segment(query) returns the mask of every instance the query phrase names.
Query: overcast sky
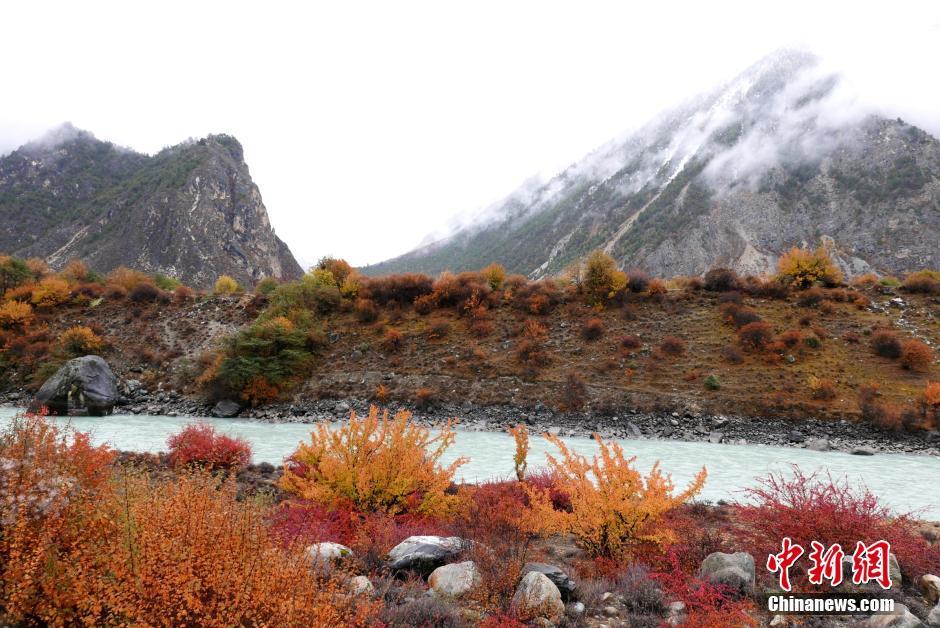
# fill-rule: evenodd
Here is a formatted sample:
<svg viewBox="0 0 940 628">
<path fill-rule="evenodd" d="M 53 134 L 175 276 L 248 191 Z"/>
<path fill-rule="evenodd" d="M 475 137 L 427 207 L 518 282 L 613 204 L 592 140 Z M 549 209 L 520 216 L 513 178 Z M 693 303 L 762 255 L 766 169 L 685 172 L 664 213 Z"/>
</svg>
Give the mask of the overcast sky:
<svg viewBox="0 0 940 628">
<path fill-rule="evenodd" d="M 556 172 L 604 141 L 644 122 L 660 110 L 732 77 L 765 54 L 783 46 L 808 47 L 847 72 L 864 99 L 940 135 L 940 1 L 915 2 L 655 2 L 512 2 L 333 2 L 288 8 L 287 3 L 169 2 L 150 3 L 14 2 L 0 10 L 0 50 L 4 91 L 0 115 L 0 154 L 67 120 L 99 137 L 149 153 L 191 137 L 223 132 L 237 136 L 277 231 L 305 266 L 328 253 L 360 265 L 407 252 L 433 230 L 443 229 L 453 215 L 484 206 L 508 193 L 533 174 Z"/>
</svg>

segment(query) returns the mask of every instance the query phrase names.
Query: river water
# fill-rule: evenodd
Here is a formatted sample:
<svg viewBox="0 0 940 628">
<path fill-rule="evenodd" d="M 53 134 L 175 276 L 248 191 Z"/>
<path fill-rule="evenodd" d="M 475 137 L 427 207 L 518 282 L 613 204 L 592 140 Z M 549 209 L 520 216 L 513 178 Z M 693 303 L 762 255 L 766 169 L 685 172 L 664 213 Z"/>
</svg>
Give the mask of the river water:
<svg viewBox="0 0 940 628">
<path fill-rule="evenodd" d="M 940 519 L 940 496 L 936 489 L 940 474 L 940 457 L 898 454 L 877 454 L 873 456 L 857 456 L 839 452 L 816 452 L 797 448 L 644 440 L 619 440 L 626 453 L 636 456 L 639 468 L 646 470 L 658 459 L 664 471 L 672 474 L 677 487 L 683 487 L 704 464 L 709 476 L 700 497 L 711 501 L 741 497 L 741 490 L 755 484 L 755 479 L 772 471 L 789 472 L 791 465 L 797 465 L 805 472 L 820 470 L 867 485 L 885 504 L 900 512 L 918 510 L 923 518 Z M 196 419 L 164 416 L 114 415 L 107 417 L 73 417 L 66 419 L 77 430 L 90 432 L 95 443 L 106 443 L 117 449 L 150 452 L 166 451 L 167 437 Z M 508 434 L 488 432 L 459 431 L 455 444 L 447 453 L 446 462 L 463 455 L 471 459 L 458 471 L 458 478 L 467 481 L 512 477 L 514 442 Z M 225 433 L 246 438 L 253 446 L 253 462 L 280 464 L 310 432 L 311 424 L 258 422 L 241 419 L 211 419 L 204 419 Z M 544 466 L 545 452 L 555 449 L 541 437 L 533 435 L 530 439 L 529 468 Z M 566 437 L 564 441 L 575 451 L 588 455 L 596 451 L 596 445 L 591 439 Z M 0 428 L 5 427 L 16 412 L 13 408 L 0 408 Z"/>
</svg>

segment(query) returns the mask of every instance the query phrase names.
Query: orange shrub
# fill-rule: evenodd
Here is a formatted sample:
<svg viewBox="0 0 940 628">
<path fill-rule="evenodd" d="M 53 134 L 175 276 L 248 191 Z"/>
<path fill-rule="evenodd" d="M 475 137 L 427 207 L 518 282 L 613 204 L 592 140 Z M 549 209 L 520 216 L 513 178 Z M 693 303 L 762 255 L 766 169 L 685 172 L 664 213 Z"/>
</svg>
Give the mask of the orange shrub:
<svg viewBox="0 0 940 628">
<path fill-rule="evenodd" d="M 68 354 L 76 357 L 96 353 L 103 347 L 103 340 L 88 327 L 80 326 L 75 326 L 63 331 L 59 338 L 59 346 Z"/>
<path fill-rule="evenodd" d="M 759 351 L 765 348 L 773 339 L 773 329 L 768 323 L 761 321 L 756 321 L 743 326 L 738 332 L 738 337 L 739 341 L 746 349 L 754 351 Z"/>
<path fill-rule="evenodd" d="M 167 440 L 170 462 L 175 466 L 180 467 L 194 465 L 214 469 L 235 469 L 248 465 L 251 457 L 251 445 L 243 439 L 218 433 L 213 425 L 206 423 L 196 423 L 187 426 L 179 433 L 171 435 Z"/>
<path fill-rule="evenodd" d="M 415 406 L 421 410 L 426 410 L 434 403 L 434 394 L 432 390 L 428 388 L 422 387 L 417 390 L 415 394 Z"/>
<path fill-rule="evenodd" d="M 506 277 L 506 272 L 504 267 L 496 262 L 487 266 L 480 271 L 481 275 L 488 284 L 492 290 L 497 290 L 501 289 Z"/>
<path fill-rule="evenodd" d="M 47 277 L 34 287 L 32 291 L 31 302 L 38 307 L 54 307 L 67 301 L 70 295 L 70 288 L 67 281 L 54 277 Z"/>
<path fill-rule="evenodd" d="M 659 296 L 667 293 L 668 289 L 667 284 L 662 280 L 658 278 L 650 279 L 647 289 L 647 294 L 650 296 Z"/>
<path fill-rule="evenodd" d="M 253 407 L 275 401 L 279 397 L 280 391 L 278 387 L 270 383 L 266 377 L 262 376 L 257 376 L 250 379 L 240 393 L 242 399 L 249 402 Z"/>
<path fill-rule="evenodd" d="M 403 336 L 399 330 L 390 327 L 386 332 L 381 345 L 388 351 L 392 352 L 397 351 L 401 347 Z"/>
<path fill-rule="evenodd" d="M 686 352 L 687 346 L 684 340 L 675 336 L 665 336 L 659 346 L 659 351 L 664 355 L 675 357 L 682 355 Z"/>
<path fill-rule="evenodd" d="M 513 438 L 515 442 L 515 450 L 513 458 L 515 471 L 517 478 L 521 483 L 525 478 L 525 473 L 527 466 L 527 457 L 529 449 L 529 436 L 527 428 L 523 424 L 519 424 L 514 427 L 508 428 L 509 433 Z"/>
<path fill-rule="evenodd" d="M 362 511 L 379 511 L 391 514 L 411 513 L 432 516 L 445 516 L 451 514 L 457 504 L 457 498 L 447 493 L 457 469 L 467 460 L 459 458 L 447 466 L 440 465 L 440 459 L 457 437 L 450 422 L 436 434 L 412 421 L 410 412 L 400 411 L 390 420 L 387 410 L 381 414 L 374 405 L 366 418 L 359 418 L 353 411 L 348 422 L 334 429 L 322 422 L 311 434 L 309 443 L 301 443 L 288 460 L 280 485 L 282 489 L 301 498 L 328 505 L 349 502 Z"/>
<path fill-rule="evenodd" d="M 384 403 L 388 400 L 390 396 L 390 392 L 387 386 L 383 384 L 377 384 L 374 395 L 375 400 L 380 403 Z"/>
<path fill-rule="evenodd" d="M 872 348 L 877 355 L 892 359 L 900 358 L 902 351 L 902 345 L 900 340 L 895 332 L 884 329 L 879 329 L 872 334 L 871 341 Z"/>
<path fill-rule="evenodd" d="M 80 260 L 74 259 L 69 261 L 59 274 L 60 277 L 66 280 L 70 283 L 80 283 L 88 280 L 89 275 L 89 271 L 86 264 Z"/>
<path fill-rule="evenodd" d="M 113 522 L 113 542 L 89 565 L 100 565 L 78 589 L 87 599 L 87 606 L 98 611 L 95 624 L 165 625 L 179 623 L 196 626 L 273 625 L 368 625 L 377 605 L 361 597 L 344 596 L 342 584 L 312 569 L 302 545 L 284 549 L 268 527 L 268 510 L 260 500 L 238 500 L 238 488 L 233 477 L 221 482 L 207 473 L 182 474 L 174 482 L 154 483 L 145 477 L 125 472 L 120 491 L 106 505 Z"/>
<path fill-rule="evenodd" d="M 812 398 L 817 400 L 828 401 L 835 399 L 837 395 L 835 385 L 833 381 L 829 379 L 819 378 L 815 376 L 810 376 L 808 384 Z"/>
<path fill-rule="evenodd" d="M 175 288 L 173 292 L 173 298 L 176 303 L 184 303 L 194 298 L 195 294 L 193 290 L 187 286 L 181 285 Z"/>
<path fill-rule="evenodd" d="M 922 270 L 908 274 L 903 283 L 904 289 L 911 293 L 940 294 L 940 272 L 929 270 Z"/>
<path fill-rule="evenodd" d="M 625 458 L 621 447 L 615 442 L 605 442 L 595 435 L 600 451 L 591 461 L 571 451 L 563 441 L 556 436 L 545 434 L 545 438 L 559 449 L 561 459 L 548 455 L 549 468 L 555 475 L 558 489 L 570 497 L 570 510 L 556 510 L 547 492 L 525 485 L 532 507 L 532 522 L 540 531 L 548 533 L 557 532 L 574 534 L 591 555 L 621 558 L 644 546 L 663 547 L 675 540 L 673 533 L 663 524 L 662 517 L 671 510 L 695 496 L 705 483 L 706 473 L 704 467 L 684 491 L 675 494 L 670 476 L 663 474 L 657 462 L 646 477 L 634 468 L 635 457 Z"/>
<path fill-rule="evenodd" d="M 600 318 L 592 317 L 585 321 L 582 328 L 582 336 L 585 340 L 592 341 L 597 340 L 602 337 L 605 327 L 603 322 Z"/>
<path fill-rule="evenodd" d="M 22 328 L 27 326 L 32 322 L 34 315 L 32 306 L 28 303 L 17 301 L 5 301 L 0 307 L 0 327 L 7 329 L 16 328 Z"/>
<path fill-rule="evenodd" d="M 778 262 L 778 278 L 782 281 L 795 288 L 800 289 L 808 288 L 818 283 L 828 286 L 835 286 L 842 282 L 843 274 L 832 260 L 824 248 L 819 248 L 814 251 L 800 248 L 792 248 L 782 256 Z"/>
<path fill-rule="evenodd" d="M 360 298 L 355 301 L 355 310 L 358 321 L 362 323 L 371 323 L 378 319 L 379 315 L 379 310 L 375 302 L 369 299 Z"/>
<path fill-rule="evenodd" d="M 910 370 L 922 372 L 929 370 L 934 361 L 934 354 L 932 349 L 925 343 L 916 339 L 910 339 L 902 343 L 900 363 L 903 367 Z"/>
<path fill-rule="evenodd" d="M 152 279 L 147 275 L 139 271 L 133 270 L 122 266 L 117 268 L 107 275 L 107 284 L 110 286 L 117 286 L 123 289 L 125 293 L 132 291 L 138 285 L 142 283 L 152 284 Z"/>
</svg>

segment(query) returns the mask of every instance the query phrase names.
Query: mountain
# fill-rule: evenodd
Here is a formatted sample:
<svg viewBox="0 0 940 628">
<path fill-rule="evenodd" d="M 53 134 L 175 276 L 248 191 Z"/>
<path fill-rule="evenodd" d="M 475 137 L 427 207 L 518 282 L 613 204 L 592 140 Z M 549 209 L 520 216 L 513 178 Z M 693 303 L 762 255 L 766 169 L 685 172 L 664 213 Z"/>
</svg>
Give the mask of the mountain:
<svg viewBox="0 0 940 628">
<path fill-rule="evenodd" d="M 608 143 L 546 182 L 529 183 L 481 213 L 476 222 L 446 238 L 362 271 L 372 275 L 406 271 L 474 270 L 496 260 L 512 271 L 535 277 L 553 275 L 594 248 L 611 252 L 623 268 L 640 268 L 665 276 L 699 274 L 719 264 L 754 273 L 772 270 L 781 252 L 795 245 L 815 246 L 825 242 L 850 275 L 872 270 L 890 273 L 940 265 L 940 144 L 935 138 L 910 124 L 877 116 L 854 100 L 850 85 L 840 75 L 826 71 L 818 59 L 808 53 L 785 51 L 767 57 L 724 86 L 661 115 L 638 131 Z"/>
<path fill-rule="evenodd" d="M 227 135 L 212 135 L 197 141 L 186 142 L 149 156 L 99 140 L 67 123 L 38 141 L 27 144 L 0 159 L 0 251 L 23 257 L 42 257 L 55 269 L 78 257 L 100 273 L 123 265 L 150 273 L 163 273 L 197 287 L 209 287 L 221 273 L 229 275 L 249 287 L 262 277 L 295 278 L 303 273 L 287 246 L 273 232 L 258 187 L 252 182 L 239 141 Z"/>
</svg>

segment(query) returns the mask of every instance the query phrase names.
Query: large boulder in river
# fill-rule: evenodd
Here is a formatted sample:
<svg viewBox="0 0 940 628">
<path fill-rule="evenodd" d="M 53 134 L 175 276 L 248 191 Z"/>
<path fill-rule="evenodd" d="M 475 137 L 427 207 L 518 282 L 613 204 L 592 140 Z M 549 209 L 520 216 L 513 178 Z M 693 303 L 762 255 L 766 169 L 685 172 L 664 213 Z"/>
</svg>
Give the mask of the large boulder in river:
<svg viewBox="0 0 940 628">
<path fill-rule="evenodd" d="M 227 400 L 220 400 L 211 410 L 211 416 L 218 418 L 229 418 L 237 416 L 241 410 L 241 405 L 235 401 Z"/>
<path fill-rule="evenodd" d="M 714 552 L 706 557 L 700 566 L 699 576 L 710 583 L 721 585 L 738 594 L 748 595 L 754 592 L 756 581 L 756 571 L 754 558 L 750 554 L 743 552 L 730 553 Z"/>
<path fill-rule="evenodd" d="M 111 413 L 120 396 L 118 391 L 117 380 L 106 361 L 98 356 L 90 355 L 69 360 L 51 377 L 41 386 L 30 406 L 30 411 L 37 411 L 44 406 L 48 408 L 50 413 L 61 415 L 68 414 L 70 410 L 85 410 L 91 416 L 103 416 Z"/>
<path fill-rule="evenodd" d="M 415 572 L 427 577 L 433 570 L 442 565 L 449 562 L 464 550 L 469 543 L 458 537 L 422 536 L 410 536 L 393 548 L 388 555 L 388 567 L 393 570 L 406 570 Z"/>
</svg>

